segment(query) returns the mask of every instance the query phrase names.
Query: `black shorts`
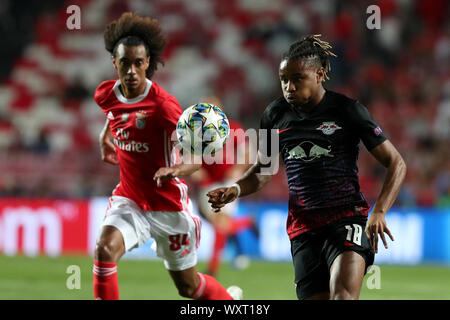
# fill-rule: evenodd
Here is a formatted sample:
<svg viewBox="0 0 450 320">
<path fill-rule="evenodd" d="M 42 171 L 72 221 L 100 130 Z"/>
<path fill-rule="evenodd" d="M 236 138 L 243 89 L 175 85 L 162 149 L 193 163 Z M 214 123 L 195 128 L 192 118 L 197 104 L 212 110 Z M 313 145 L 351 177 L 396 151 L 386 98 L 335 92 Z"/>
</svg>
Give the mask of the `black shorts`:
<svg viewBox="0 0 450 320">
<path fill-rule="evenodd" d="M 329 292 L 330 269 L 333 262 L 338 255 L 347 250 L 355 251 L 363 257 L 366 263 L 365 270 L 374 263 L 374 250 L 371 248 L 369 240 L 365 232 L 364 232 L 367 220 L 366 216 L 355 216 L 339 219 L 324 227 L 314 230 L 307 231 L 291 240 L 291 252 L 293 259 L 295 274 L 295 281 L 297 297 L 302 300 L 319 293 Z"/>
</svg>

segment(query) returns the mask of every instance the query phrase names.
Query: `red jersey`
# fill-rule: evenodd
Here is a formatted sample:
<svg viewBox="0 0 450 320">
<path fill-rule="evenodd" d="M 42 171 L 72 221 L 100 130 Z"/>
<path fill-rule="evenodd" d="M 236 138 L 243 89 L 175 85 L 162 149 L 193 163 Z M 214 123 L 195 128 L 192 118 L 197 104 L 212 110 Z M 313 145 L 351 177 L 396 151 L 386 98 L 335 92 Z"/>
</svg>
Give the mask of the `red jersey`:
<svg viewBox="0 0 450 320">
<path fill-rule="evenodd" d="M 239 160 L 238 155 L 238 149 L 242 147 L 241 143 L 245 142 L 245 129 L 237 122 L 229 119 L 230 129 L 230 135 L 225 145 L 222 150 L 223 154 L 223 159 L 222 164 L 219 163 L 207 164 L 203 161 L 202 168 L 206 170 L 208 177 L 199 182 L 202 188 L 212 184 L 223 182 L 228 172 L 237 162 Z M 232 161 L 231 164 L 227 162 Z"/>
<path fill-rule="evenodd" d="M 188 202 L 187 187 L 184 181 L 177 178 L 164 181 L 159 189 L 152 177 L 160 167 L 169 167 L 177 161 L 171 138 L 172 133 L 176 128 L 177 121 L 182 113 L 182 109 L 176 99 L 156 83 L 147 79 L 145 92 L 136 98 L 128 99 L 123 96 L 119 88 L 120 80 L 111 80 L 101 83 L 96 90 L 94 98 L 109 120 L 110 129 L 113 137 L 120 170 L 120 182 L 114 190 L 113 195 L 126 197 L 136 202 L 145 211 L 181 211 Z"/>
</svg>

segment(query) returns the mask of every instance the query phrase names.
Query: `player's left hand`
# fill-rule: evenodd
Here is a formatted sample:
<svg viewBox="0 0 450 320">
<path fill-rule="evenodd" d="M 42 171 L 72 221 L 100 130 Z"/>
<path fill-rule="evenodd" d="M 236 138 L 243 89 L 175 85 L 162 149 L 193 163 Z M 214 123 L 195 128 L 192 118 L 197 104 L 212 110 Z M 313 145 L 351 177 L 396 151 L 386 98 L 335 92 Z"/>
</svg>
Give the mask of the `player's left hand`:
<svg viewBox="0 0 450 320">
<path fill-rule="evenodd" d="M 387 242 L 384 233 L 388 234 L 391 240 L 394 241 L 394 239 L 390 231 L 387 226 L 383 213 L 377 213 L 371 212 L 370 216 L 366 225 L 365 231 L 369 239 L 371 245 L 375 252 L 378 253 L 378 236 L 379 234 L 386 249 L 388 248 Z"/>
<path fill-rule="evenodd" d="M 176 177 L 177 175 L 178 177 L 178 169 L 173 167 L 163 167 L 158 169 L 153 178 L 153 180 L 155 180 L 157 184 L 157 187 L 161 187 L 162 185 L 162 181 L 168 180 Z"/>
</svg>

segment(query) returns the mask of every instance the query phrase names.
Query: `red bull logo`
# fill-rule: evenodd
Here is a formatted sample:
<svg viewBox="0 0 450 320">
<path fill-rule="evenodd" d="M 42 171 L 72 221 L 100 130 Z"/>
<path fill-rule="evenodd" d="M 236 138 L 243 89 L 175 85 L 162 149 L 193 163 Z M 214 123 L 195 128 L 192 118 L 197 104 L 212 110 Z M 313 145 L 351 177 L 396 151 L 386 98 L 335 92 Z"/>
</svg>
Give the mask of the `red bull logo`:
<svg viewBox="0 0 450 320">
<path fill-rule="evenodd" d="M 318 130 L 322 131 L 325 135 L 329 135 L 333 134 L 336 130 L 343 129 L 334 122 L 324 122 L 315 130 Z"/>
<path fill-rule="evenodd" d="M 297 159 L 307 162 L 323 157 L 335 157 L 331 153 L 331 145 L 326 149 L 319 146 L 310 141 L 306 141 L 301 143 L 289 151 L 286 160 Z"/>
</svg>

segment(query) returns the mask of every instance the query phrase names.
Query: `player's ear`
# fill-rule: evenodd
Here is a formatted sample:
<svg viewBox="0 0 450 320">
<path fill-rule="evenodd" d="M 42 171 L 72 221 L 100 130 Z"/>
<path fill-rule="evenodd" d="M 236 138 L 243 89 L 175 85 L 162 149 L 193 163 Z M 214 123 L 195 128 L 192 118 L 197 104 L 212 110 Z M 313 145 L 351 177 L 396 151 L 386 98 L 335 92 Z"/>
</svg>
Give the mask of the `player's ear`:
<svg viewBox="0 0 450 320">
<path fill-rule="evenodd" d="M 111 59 L 115 69 L 117 70 L 116 61 L 114 54 L 113 56 L 112 54 Z"/>
<path fill-rule="evenodd" d="M 317 69 L 316 74 L 316 78 L 317 84 L 322 83 L 324 81 L 325 77 L 325 69 L 322 67 L 321 67 Z"/>
</svg>

